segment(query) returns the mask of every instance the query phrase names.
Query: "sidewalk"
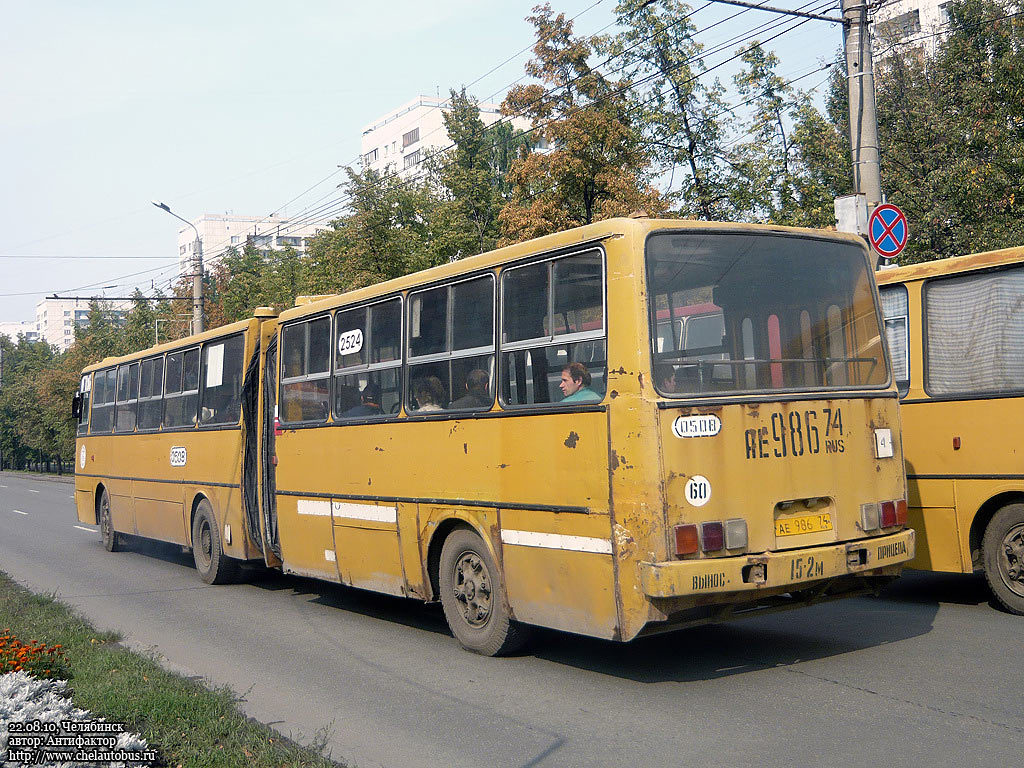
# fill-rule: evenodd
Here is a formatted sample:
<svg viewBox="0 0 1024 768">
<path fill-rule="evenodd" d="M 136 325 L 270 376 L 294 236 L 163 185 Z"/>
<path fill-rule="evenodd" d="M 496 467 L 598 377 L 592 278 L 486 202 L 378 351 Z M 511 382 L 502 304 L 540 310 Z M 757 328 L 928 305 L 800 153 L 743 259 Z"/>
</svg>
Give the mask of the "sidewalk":
<svg viewBox="0 0 1024 768">
<path fill-rule="evenodd" d="M 0 477 L 15 477 L 33 480 L 59 482 L 70 484 L 74 484 L 74 474 L 68 473 L 61 475 L 24 471 L 4 470 L 0 472 Z"/>
</svg>

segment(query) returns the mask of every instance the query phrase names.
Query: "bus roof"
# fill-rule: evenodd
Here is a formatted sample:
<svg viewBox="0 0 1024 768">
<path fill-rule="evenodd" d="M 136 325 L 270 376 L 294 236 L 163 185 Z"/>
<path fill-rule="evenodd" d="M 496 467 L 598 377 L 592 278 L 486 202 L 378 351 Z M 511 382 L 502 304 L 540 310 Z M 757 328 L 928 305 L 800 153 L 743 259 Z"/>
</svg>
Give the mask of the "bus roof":
<svg viewBox="0 0 1024 768">
<path fill-rule="evenodd" d="M 82 370 L 83 374 L 99 369 L 126 362 L 134 361 L 157 354 L 161 354 L 178 349 L 186 348 L 205 341 L 238 332 L 245 331 L 254 320 L 247 319 L 212 329 L 208 331 L 151 347 L 128 355 L 105 358 L 99 362 L 91 364 Z"/>
<path fill-rule="evenodd" d="M 809 235 L 844 240 L 861 247 L 866 247 L 861 237 L 831 231 L 770 225 L 652 218 L 613 218 L 516 244 L 421 271 L 346 293 L 325 297 L 305 297 L 297 306 L 281 312 L 280 319 L 283 323 L 291 319 L 411 288 L 478 270 L 484 270 L 524 258 L 587 243 L 597 243 L 614 237 L 631 236 L 642 239 L 651 232 L 666 229 L 702 229 L 748 233 Z"/>
<path fill-rule="evenodd" d="M 908 282 L 938 276 L 967 272 L 1015 262 L 1024 261 L 1024 245 L 1004 249 L 977 253 L 920 263 L 877 272 L 876 277 L 878 284 L 883 285 Z"/>
</svg>

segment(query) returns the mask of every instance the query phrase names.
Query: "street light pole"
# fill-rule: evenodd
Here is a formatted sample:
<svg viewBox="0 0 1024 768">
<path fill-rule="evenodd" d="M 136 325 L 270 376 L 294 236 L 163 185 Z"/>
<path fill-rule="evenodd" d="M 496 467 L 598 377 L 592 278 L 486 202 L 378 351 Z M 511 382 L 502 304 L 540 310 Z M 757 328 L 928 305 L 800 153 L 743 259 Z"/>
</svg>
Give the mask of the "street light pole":
<svg viewBox="0 0 1024 768">
<path fill-rule="evenodd" d="M 199 333 L 204 330 L 203 313 L 203 264 L 202 241 L 198 231 L 194 224 L 173 212 L 168 205 L 153 199 L 152 204 L 192 227 L 196 236 L 193 246 L 193 259 L 194 271 L 192 276 L 193 280 L 193 333 Z"/>
</svg>

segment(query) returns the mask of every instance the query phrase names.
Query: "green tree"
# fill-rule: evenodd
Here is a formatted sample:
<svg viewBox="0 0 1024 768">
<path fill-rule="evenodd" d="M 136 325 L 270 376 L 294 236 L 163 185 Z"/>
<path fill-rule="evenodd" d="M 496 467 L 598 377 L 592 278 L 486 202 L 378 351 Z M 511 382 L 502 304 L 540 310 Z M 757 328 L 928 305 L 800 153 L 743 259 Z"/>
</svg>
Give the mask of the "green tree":
<svg viewBox="0 0 1024 768">
<path fill-rule="evenodd" d="M 1019 65 L 1024 54 L 1024 18 L 1013 16 L 1010 4 L 988 0 L 955 0 L 949 8 L 950 31 L 933 56 L 898 46 L 878 66 L 878 104 L 883 186 L 890 200 L 906 212 L 912 233 L 901 261 L 907 263 L 1024 243 L 1024 222 L 1020 191 L 1024 183 L 1024 69 Z"/>
<path fill-rule="evenodd" d="M 331 228 L 312 238 L 303 286 L 306 292 L 313 294 L 331 294 L 362 287 L 400 276 L 444 262 L 446 257 L 436 250 L 434 228 L 439 200 L 428 182 L 419 178 L 401 179 L 389 168 L 382 173 L 369 168 L 361 173 L 350 171 L 346 191 L 349 202 L 349 212 L 331 222 Z"/>
<path fill-rule="evenodd" d="M 431 156 L 426 163 L 439 198 L 436 208 L 437 221 L 435 229 L 437 251 L 451 259 L 477 254 L 494 248 L 499 235 L 498 218 L 502 203 L 498 160 L 495 156 L 499 138 L 487 130 L 480 117 L 477 101 L 463 91 L 450 91 L 450 107 L 442 116 L 452 147 Z"/>
<path fill-rule="evenodd" d="M 692 8 L 679 0 L 622 0 L 615 9 L 621 32 L 601 42 L 600 49 L 613 57 L 628 79 L 644 86 L 626 91 L 633 102 L 629 110 L 634 114 L 660 173 L 671 173 L 674 179 L 676 168 L 684 169 L 683 178 L 678 184 L 683 216 L 717 221 L 727 215 L 728 184 L 723 165 L 725 153 L 722 121 L 730 111 L 724 99 L 724 88 L 717 79 L 708 85 L 701 78 L 707 70 L 701 55 L 704 47 L 693 38 L 697 28 L 690 20 Z"/>
<path fill-rule="evenodd" d="M 617 215 L 626 215 L 641 209 L 653 215 L 666 211 L 667 201 L 650 184 L 650 159 L 624 94 L 629 83 L 611 81 L 588 63 L 594 48 L 592 40 L 574 36 L 572 23 L 562 14 L 555 15 L 549 4 L 535 7 L 528 19 L 535 28 L 537 40 L 525 71 L 540 82 L 512 87 L 502 105 L 503 114 L 530 117 L 535 137 L 545 145 L 545 150 L 520 152 L 507 175 L 512 195 L 501 211 L 502 243 L 516 242 Z"/>
</svg>

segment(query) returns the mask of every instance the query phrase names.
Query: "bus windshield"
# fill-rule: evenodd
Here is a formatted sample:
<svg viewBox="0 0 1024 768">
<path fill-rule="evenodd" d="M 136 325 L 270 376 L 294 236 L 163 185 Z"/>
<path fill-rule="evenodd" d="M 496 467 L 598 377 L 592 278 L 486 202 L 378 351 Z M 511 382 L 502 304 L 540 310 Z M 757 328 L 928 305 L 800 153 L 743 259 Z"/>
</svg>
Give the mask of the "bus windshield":
<svg viewBox="0 0 1024 768">
<path fill-rule="evenodd" d="M 646 261 L 655 386 L 660 394 L 668 396 L 709 393 L 885 387 L 890 380 L 867 260 L 856 245 L 799 236 L 769 236 L 738 233 L 677 232 L 653 234 L 646 243 Z"/>
</svg>

